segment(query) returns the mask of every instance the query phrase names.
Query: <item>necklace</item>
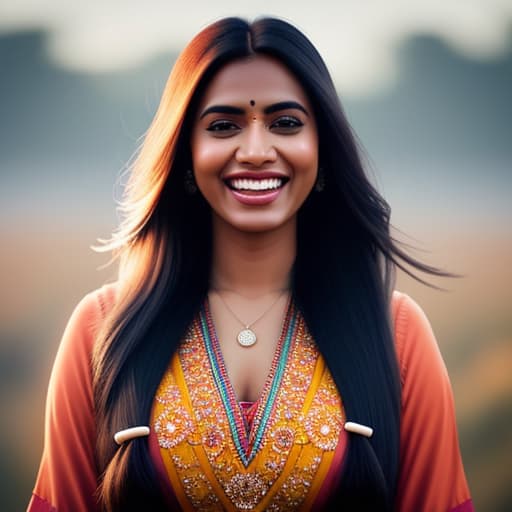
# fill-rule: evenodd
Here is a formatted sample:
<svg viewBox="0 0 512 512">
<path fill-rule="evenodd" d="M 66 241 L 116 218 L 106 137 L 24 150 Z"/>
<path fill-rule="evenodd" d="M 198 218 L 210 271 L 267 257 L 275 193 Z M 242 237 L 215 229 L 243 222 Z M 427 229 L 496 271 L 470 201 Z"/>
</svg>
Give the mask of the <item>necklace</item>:
<svg viewBox="0 0 512 512">
<path fill-rule="evenodd" d="M 232 315 L 243 327 L 239 332 L 237 336 L 237 341 L 241 346 L 246 347 L 250 347 L 254 345 L 257 341 L 257 337 L 255 333 L 251 328 L 251 326 L 258 322 L 261 319 L 271 310 L 278 301 L 288 290 L 284 290 L 271 304 L 263 313 L 250 323 L 246 323 L 239 319 L 239 318 L 227 303 L 218 290 L 214 290 L 221 300 L 226 308 Z"/>
</svg>

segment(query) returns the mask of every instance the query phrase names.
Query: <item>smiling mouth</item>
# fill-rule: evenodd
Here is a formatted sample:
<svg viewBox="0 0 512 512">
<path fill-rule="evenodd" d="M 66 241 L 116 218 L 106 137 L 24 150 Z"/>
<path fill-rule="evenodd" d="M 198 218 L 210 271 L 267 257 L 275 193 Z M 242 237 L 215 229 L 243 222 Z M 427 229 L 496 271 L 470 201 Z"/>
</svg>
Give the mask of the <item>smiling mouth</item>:
<svg viewBox="0 0 512 512">
<path fill-rule="evenodd" d="M 240 192 L 248 192 L 252 193 L 267 192 L 282 188 L 289 180 L 288 178 L 284 177 L 282 178 L 271 178 L 255 179 L 239 178 L 229 179 L 225 181 L 226 185 L 232 190 Z"/>
</svg>

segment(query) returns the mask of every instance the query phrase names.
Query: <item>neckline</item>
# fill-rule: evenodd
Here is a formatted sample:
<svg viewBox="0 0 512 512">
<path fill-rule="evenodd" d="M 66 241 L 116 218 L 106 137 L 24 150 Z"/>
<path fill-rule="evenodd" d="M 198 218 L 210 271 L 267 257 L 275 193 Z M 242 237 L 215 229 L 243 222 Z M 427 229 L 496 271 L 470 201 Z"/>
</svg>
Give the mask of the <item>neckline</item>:
<svg viewBox="0 0 512 512">
<path fill-rule="evenodd" d="M 200 313 L 201 328 L 210 366 L 215 384 L 220 396 L 230 427 L 232 438 L 242 462 L 246 468 L 254 458 L 259 449 L 274 406 L 278 390 L 279 390 L 290 351 L 291 344 L 295 337 L 294 333 L 297 322 L 297 312 L 292 299 L 289 300 L 281 331 L 269 371 L 262 390 L 256 402 L 256 411 L 252 425 L 248 425 L 240 403 L 237 399 L 233 386 L 228 375 L 220 345 L 210 311 L 208 298 L 206 298 Z"/>
</svg>

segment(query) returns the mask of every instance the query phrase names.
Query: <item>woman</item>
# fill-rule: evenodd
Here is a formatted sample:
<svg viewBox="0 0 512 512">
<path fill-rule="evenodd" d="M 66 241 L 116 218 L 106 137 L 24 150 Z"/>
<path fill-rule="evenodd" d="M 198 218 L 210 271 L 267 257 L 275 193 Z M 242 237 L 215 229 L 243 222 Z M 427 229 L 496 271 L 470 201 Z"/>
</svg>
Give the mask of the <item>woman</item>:
<svg viewBox="0 0 512 512">
<path fill-rule="evenodd" d="M 120 259 L 119 281 L 87 295 L 75 311 L 67 327 L 53 371 L 48 398 L 45 448 L 30 510 L 329 510 L 352 505 L 360 510 L 469 511 L 472 507 L 459 453 L 449 381 L 429 324 L 419 307 L 408 296 L 391 291 L 393 267 L 407 264 L 430 274 L 443 274 L 410 258 L 395 245 L 389 233 L 389 207 L 366 179 L 356 146 L 327 69 L 314 47 L 297 29 L 278 19 L 260 19 L 252 24 L 230 17 L 205 28 L 184 50 L 174 67 L 126 189 L 123 224 L 106 248 L 115 250 Z"/>
</svg>

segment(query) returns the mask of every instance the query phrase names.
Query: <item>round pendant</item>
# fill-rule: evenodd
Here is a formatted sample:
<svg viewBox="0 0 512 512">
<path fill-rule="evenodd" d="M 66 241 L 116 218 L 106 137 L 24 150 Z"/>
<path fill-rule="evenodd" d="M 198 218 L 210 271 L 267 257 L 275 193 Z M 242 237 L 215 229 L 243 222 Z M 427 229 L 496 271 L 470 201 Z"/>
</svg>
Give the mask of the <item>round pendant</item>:
<svg viewBox="0 0 512 512">
<path fill-rule="evenodd" d="M 247 328 L 242 330 L 238 333 L 237 340 L 239 344 L 245 347 L 249 347 L 255 344 L 257 339 L 257 338 L 254 332 L 250 329 Z"/>
</svg>

